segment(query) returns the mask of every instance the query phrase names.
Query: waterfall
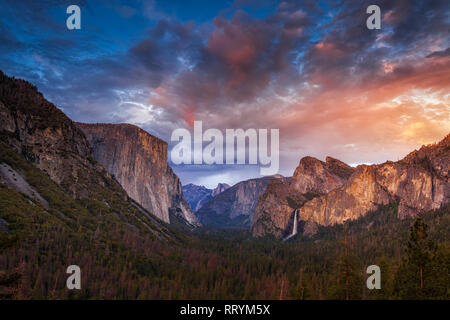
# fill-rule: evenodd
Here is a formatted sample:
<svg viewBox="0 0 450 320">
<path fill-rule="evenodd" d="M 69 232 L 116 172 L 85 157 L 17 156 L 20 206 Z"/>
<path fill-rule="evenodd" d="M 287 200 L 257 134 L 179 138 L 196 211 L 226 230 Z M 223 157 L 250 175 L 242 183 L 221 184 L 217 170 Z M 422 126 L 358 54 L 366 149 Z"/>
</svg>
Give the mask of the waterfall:
<svg viewBox="0 0 450 320">
<path fill-rule="evenodd" d="M 297 218 L 298 210 L 297 208 L 295 211 L 294 219 L 293 230 L 292 229 L 291 237 L 297 234 L 298 232 L 298 222 Z"/>
<path fill-rule="evenodd" d="M 294 216 L 293 228 L 291 234 L 284 238 L 283 241 L 286 241 L 296 235 L 297 235 L 298 231 L 298 209 L 295 209 Z"/>
</svg>

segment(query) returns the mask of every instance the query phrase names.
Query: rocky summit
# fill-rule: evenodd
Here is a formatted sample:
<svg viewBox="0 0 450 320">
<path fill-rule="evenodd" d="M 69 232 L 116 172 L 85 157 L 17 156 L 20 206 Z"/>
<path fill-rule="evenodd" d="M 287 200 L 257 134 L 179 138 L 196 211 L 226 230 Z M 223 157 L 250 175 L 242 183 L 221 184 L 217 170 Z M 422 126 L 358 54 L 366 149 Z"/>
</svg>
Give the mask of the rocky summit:
<svg viewBox="0 0 450 320">
<path fill-rule="evenodd" d="M 84 230 L 89 233 L 97 230 L 97 234 L 105 234 L 113 230 L 127 230 L 137 234 L 156 236 L 159 240 L 173 238 L 170 232 L 162 222 L 151 215 L 146 210 L 130 199 L 125 191 L 113 176 L 95 159 L 89 142 L 82 131 L 60 110 L 50 102 L 46 100 L 36 87 L 25 81 L 7 76 L 0 71 L 0 184 L 9 196 L 3 195 L 3 199 L 10 199 L 13 206 L 22 210 L 15 211 L 16 219 L 36 217 L 36 225 L 60 224 L 66 230 Z M 12 224 L 3 219 L 0 227 L 6 231 Z M 21 229 L 33 228 L 33 224 L 23 224 Z M 25 204 L 20 202 L 23 196 L 27 197 Z M 2 214 L 7 214 L 8 210 L 2 209 Z"/>
<path fill-rule="evenodd" d="M 280 175 L 275 175 L 256 179 L 252 179 L 240 182 L 222 192 L 204 204 L 196 214 L 202 224 L 206 226 L 221 227 L 243 228 L 246 229 L 250 228 L 253 217 L 260 195 L 265 191 L 267 186 L 272 181 L 285 179 Z"/>
<path fill-rule="evenodd" d="M 252 225 L 252 232 L 254 236 L 273 235 L 278 238 L 288 235 L 292 228 L 295 210 L 298 209 L 297 219 L 302 225 L 301 231 L 308 236 L 315 233 L 319 224 L 325 226 L 343 223 L 347 220 L 356 219 L 385 205 L 398 203 L 398 215 L 400 219 L 410 216 L 414 217 L 422 212 L 437 209 L 450 202 L 449 166 L 450 162 L 450 134 L 437 144 L 424 146 L 419 150 L 414 151 L 398 162 L 388 162 L 377 165 L 363 165 L 353 168 L 338 160 L 328 157 L 325 162 L 311 157 L 306 157 L 301 160 L 292 178 L 287 179 L 283 182 L 271 183 L 259 199 Z"/>
<path fill-rule="evenodd" d="M 313 157 L 308 156 L 301 159 L 299 164 L 289 182 L 290 186 L 295 190 L 300 193 L 314 192 L 323 194 L 343 185 L 342 184 L 347 181 L 354 171 L 352 167 L 339 160 L 335 159 L 331 157 L 327 157 L 325 162 L 319 160 Z"/>
<path fill-rule="evenodd" d="M 171 222 L 169 217 L 178 218 L 190 225 L 199 225 L 197 220 L 184 198 L 180 181 L 167 164 L 167 143 L 132 125 L 92 125 L 75 123 L 50 102 L 46 100 L 36 87 L 23 80 L 11 78 L 0 72 L 0 139 L 8 148 L 12 148 L 39 169 L 44 172 L 75 199 L 95 198 L 103 202 L 107 192 L 123 193 L 122 198 L 126 200 L 127 195 L 151 213 L 167 223 Z M 2 181 L 15 181 L 2 174 Z M 25 182 L 20 187 L 21 192 L 27 189 Z"/>
<path fill-rule="evenodd" d="M 83 131 L 93 149 L 93 153 L 96 160 L 105 167 L 108 172 L 113 175 L 126 191 L 130 197 L 163 221 L 170 223 L 179 218 L 194 226 L 200 225 L 184 197 L 181 183 L 168 164 L 168 150 L 166 142 L 153 136 L 136 126 L 129 124 L 89 124 L 77 123 L 78 127 Z"/>
<path fill-rule="evenodd" d="M 39 169 L 45 172 L 54 181 L 65 188 L 75 198 L 87 198 L 93 193 L 88 185 L 93 184 L 102 186 L 115 183 L 100 164 L 94 161 L 90 146 L 84 135 L 65 114 L 44 98 L 37 88 L 23 80 L 11 78 L 0 72 L 0 132 L 1 140 L 32 163 Z M 95 174 L 86 174 L 88 171 Z"/>
<path fill-rule="evenodd" d="M 308 156 L 301 159 L 299 164 L 292 177 L 283 180 L 271 182 L 259 199 L 255 212 L 252 225 L 252 232 L 254 236 L 262 236 L 271 234 L 278 238 L 282 237 L 288 233 L 291 225 L 293 225 L 294 214 L 294 210 L 313 198 L 343 185 L 351 175 L 355 169 L 340 161 L 331 157 L 327 157 L 325 162 L 319 160 L 313 157 Z"/>
<path fill-rule="evenodd" d="M 212 198 L 217 195 L 231 187 L 225 183 L 219 183 L 215 189 L 209 189 L 203 186 L 195 185 L 191 183 L 183 186 L 183 192 L 185 197 L 191 208 L 194 212 L 198 211 L 202 206 Z"/>
<path fill-rule="evenodd" d="M 300 215 L 299 219 L 313 223 L 324 225 L 330 225 L 343 222 L 349 219 L 355 219 L 386 204 L 398 202 L 398 217 L 415 216 L 421 212 L 439 208 L 450 201 L 449 167 L 450 163 L 450 134 L 439 143 L 423 147 L 419 150 L 411 153 L 402 160 L 395 162 L 388 162 L 378 165 L 359 165 L 349 180 L 342 186 L 322 196 L 307 202 L 300 210 Z"/>
</svg>

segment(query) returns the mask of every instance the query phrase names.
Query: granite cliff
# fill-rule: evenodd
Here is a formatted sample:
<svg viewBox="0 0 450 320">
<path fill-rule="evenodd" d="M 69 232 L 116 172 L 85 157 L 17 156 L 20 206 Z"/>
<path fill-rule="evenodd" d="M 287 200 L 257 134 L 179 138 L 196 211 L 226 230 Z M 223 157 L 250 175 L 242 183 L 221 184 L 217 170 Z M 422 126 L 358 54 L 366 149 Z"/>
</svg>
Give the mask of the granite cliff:
<svg viewBox="0 0 450 320">
<path fill-rule="evenodd" d="M 75 198 L 87 198 L 92 192 L 88 187 L 91 183 L 103 186 L 116 183 L 104 169 L 94 159 L 89 144 L 84 135 L 64 113 L 46 100 L 36 87 L 23 80 L 11 78 L 0 72 L 0 132 L 1 140 L 32 163 L 38 168 L 48 174 L 52 180 L 61 185 Z M 96 173 L 87 175 L 86 171 Z"/>
<path fill-rule="evenodd" d="M 303 158 L 295 171 L 294 176 L 283 182 L 271 183 L 259 199 L 252 225 L 252 232 L 254 236 L 274 235 L 278 239 L 290 233 L 293 223 L 295 209 L 298 209 L 297 219 L 301 226 L 299 231 L 307 235 L 315 234 L 318 225 L 327 225 L 340 224 L 350 219 L 356 219 L 387 204 L 398 203 L 398 215 L 400 219 L 410 216 L 415 216 L 422 212 L 437 209 L 450 202 L 449 168 L 450 164 L 450 134 L 437 144 L 425 146 L 411 153 L 401 160 L 396 162 L 389 161 L 378 165 L 361 165 L 356 168 L 352 168 L 338 160 L 328 157 L 325 162 L 309 157 Z"/>
<path fill-rule="evenodd" d="M 33 211 L 42 211 L 40 221 L 58 221 L 65 227 L 78 229 L 83 228 L 93 232 L 100 227 L 111 230 L 127 229 L 140 234 L 147 233 L 167 240 L 171 233 L 162 222 L 151 215 L 137 203 L 131 200 L 118 182 L 94 158 L 91 147 L 83 132 L 60 110 L 50 102 L 46 100 L 36 87 L 26 81 L 10 77 L 0 71 L 0 182 L 2 186 L 8 188 L 8 192 L 15 192 L 15 197 L 10 200 L 20 208 L 21 196 L 26 196 Z M 16 209 L 14 216 L 28 215 L 27 210 Z M 0 214 L 10 215 L 9 210 L 2 210 Z"/>
<path fill-rule="evenodd" d="M 211 196 L 214 197 L 223 192 L 229 188 L 231 186 L 225 183 L 218 183 L 217 187 L 211 190 Z"/>
<path fill-rule="evenodd" d="M 342 186 L 322 196 L 307 202 L 300 210 L 299 219 L 313 224 L 330 225 L 343 222 L 349 219 L 355 219 L 386 204 L 398 202 L 398 217 L 415 216 L 421 212 L 439 208 L 450 201 L 449 167 L 450 163 L 450 134 L 439 143 L 434 145 L 424 146 L 419 150 L 411 153 L 403 159 L 397 162 L 387 162 L 382 164 L 369 166 L 365 165 L 358 166 L 349 180 Z"/>
<path fill-rule="evenodd" d="M 300 207 L 306 202 L 321 194 L 325 194 L 334 189 L 343 185 L 352 174 L 355 169 L 338 160 L 328 156 L 324 162 L 312 157 L 304 157 L 301 160 L 292 177 L 279 181 L 271 182 L 259 199 L 255 212 L 252 225 L 252 232 L 254 236 L 262 236 L 271 234 L 278 238 L 285 236 L 289 231 L 289 227 L 293 224 L 294 210 Z"/>
<path fill-rule="evenodd" d="M 89 124 L 77 123 L 78 127 L 83 131 L 93 149 L 93 153 L 96 160 L 105 167 L 108 172 L 113 175 L 127 192 L 129 196 L 160 219 L 168 223 L 174 222 L 174 219 L 180 218 L 190 224 L 195 226 L 200 225 L 184 197 L 180 180 L 174 173 L 168 163 L 168 148 L 166 142 L 149 134 L 145 131 L 136 126 L 128 124 Z"/>
<path fill-rule="evenodd" d="M 254 213 L 260 196 L 265 190 L 267 186 L 271 181 L 284 179 L 282 176 L 278 175 L 243 181 L 236 184 L 214 197 L 203 205 L 196 213 L 201 223 L 206 226 L 223 227 L 250 228 Z"/>
<path fill-rule="evenodd" d="M 183 192 L 186 199 L 191 208 L 194 212 L 198 211 L 202 206 L 212 198 L 217 195 L 231 187 L 227 184 L 223 183 L 219 183 L 215 189 L 209 189 L 203 186 L 194 185 L 193 183 L 183 186 Z"/>
<path fill-rule="evenodd" d="M 324 194 L 340 186 L 345 182 L 346 182 L 355 169 L 341 161 L 327 156 L 325 162 L 319 160 L 313 157 L 305 157 L 301 159 L 299 164 L 295 171 L 293 176 L 289 181 L 289 183 L 293 189 L 300 193 L 314 192 Z"/>
</svg>

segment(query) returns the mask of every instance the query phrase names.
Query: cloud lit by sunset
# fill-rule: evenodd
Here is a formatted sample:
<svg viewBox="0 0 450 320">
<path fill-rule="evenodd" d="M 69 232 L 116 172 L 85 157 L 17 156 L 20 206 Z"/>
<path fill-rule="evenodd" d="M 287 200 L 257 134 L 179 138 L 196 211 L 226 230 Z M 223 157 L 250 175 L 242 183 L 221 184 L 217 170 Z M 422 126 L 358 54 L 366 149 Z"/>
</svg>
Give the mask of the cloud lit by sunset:
<svg viewBox="0 0 450 320">
<path fill-rule="evenodd" d="M 308 155 L 323 159 L 329 155 L 351 164 L 376 163 L 399 159 L 422 145 L 437 142 L 450 132 L 450 37 L 448 1 L 378 1 L 384 17 L 380 30 L 367 30 L 365 8 L 371 3 L 367 1 L 266 1 L 236 0 L 222 4 L 199 1 L 188 9 L 183 8 L 183 1 L 138 1 L 120 5 L 110 5 L 107 1 L 87 2 L 82 7 L 84 11 L 83 29 L 76 33 L 62 29 L 59 25 L 65 18 L 63 6 L 35 3 L 32 8 L 0 0 L 4 12 L 0 18 L 0 68 L 8 74 L 27 79 L 38 86 L 40 91 L 74 120 L 86 122 L 130 122 L 167 141 L 175 128 L 192 128 L 194 120 L 202 120 L 205 128 L 280 128 L 280 174 L 290 176 L 301 158 Z M 252 168 L 239 167 L 173 166 L 183 183 L 199 183 L 212 186 L 220 182 L 233 183 L 256 175 Z M 13 27 L 11 17 L 22 16 L 23 25 Z M 101 20 L 95 13 L 102 11 Z"/>
</svg>

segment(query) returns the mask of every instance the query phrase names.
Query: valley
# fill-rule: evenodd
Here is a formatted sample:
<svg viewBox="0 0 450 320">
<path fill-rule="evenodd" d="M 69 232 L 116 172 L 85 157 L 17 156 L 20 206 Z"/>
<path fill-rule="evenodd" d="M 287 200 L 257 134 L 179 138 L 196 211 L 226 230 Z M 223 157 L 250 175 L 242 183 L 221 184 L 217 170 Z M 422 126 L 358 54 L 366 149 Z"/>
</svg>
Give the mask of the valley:
<svg viewBox="0 0 450 320">
<path fill-rule="evenodd" d="M 321 160 L 311 157 L 302 157 L 292 177 L 277 175 L 243 181 L 231 186 L 221 184 L 214 190 L 192 185 L 183 186 L 167 162 L 167 143 L 130 124 L 86 124 L 73 122 L 28 82 L 0 74 L 0 297 L 10 299 L 343 299 L 448 299 L 450 249 L 449 244 L 450 217 L 449 194 L 450 134 L 435 144 L 422 147 L 399 161 L 355 168 L 331 157 Z M 383 274 L 382 289 L 373 291 L 365 288 L 366 266 L 379 265 Z M 67 266 L 77 264 L 82 272 L 81 290 L 67 290 L 65 283 Z"/>
</svg>

